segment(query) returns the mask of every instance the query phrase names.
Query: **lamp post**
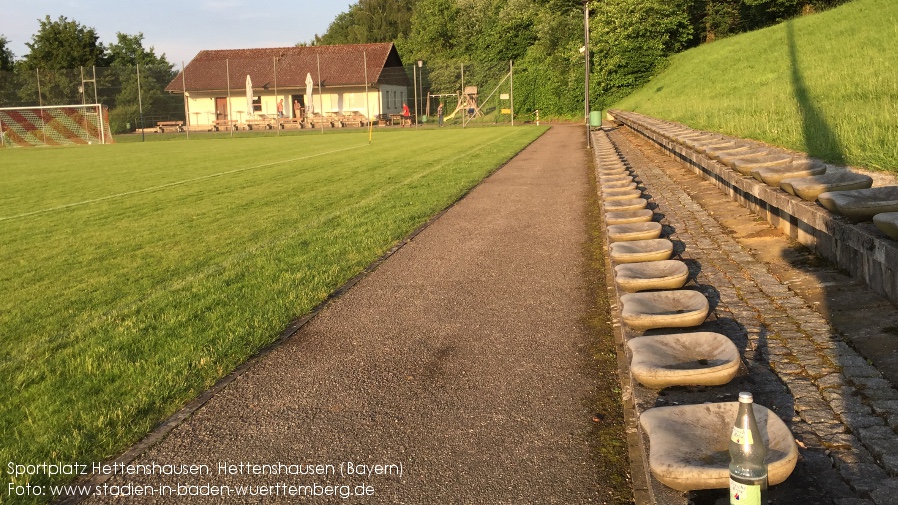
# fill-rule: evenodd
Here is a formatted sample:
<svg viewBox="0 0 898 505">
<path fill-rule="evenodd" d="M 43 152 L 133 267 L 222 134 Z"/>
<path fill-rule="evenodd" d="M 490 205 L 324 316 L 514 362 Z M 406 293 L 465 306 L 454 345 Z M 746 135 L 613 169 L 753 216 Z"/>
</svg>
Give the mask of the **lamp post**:
<svg viewBox="0 0 898 505">
<path fill-rule="evenodd" d="M 583 47 L 585 75 L 584 105 L 585 113 L 586 137 L 586 148 L 591 149 L 590 129 L 589 118 L 590 111 L 589 100 L 589 75 L 590 71 L 589 64 L 590 57 L 589 44 L 589 13 L 588 0 L 583 0 L 584 18 L 584 45 Z"/>
<path fill-rule="evenodd" d="M 423 103 L 423 61 L 418 59 L 417 63 L 419 68 L 419 83 L 420 89 L 416 91 L 416 101 L 419 95 Z M 419 117 L 415 119 L 420 119 Z M 417 113 L 420 115 L 420 112 Z M 416 106 L 417 108 L 417 103 Z"/>
</svg>

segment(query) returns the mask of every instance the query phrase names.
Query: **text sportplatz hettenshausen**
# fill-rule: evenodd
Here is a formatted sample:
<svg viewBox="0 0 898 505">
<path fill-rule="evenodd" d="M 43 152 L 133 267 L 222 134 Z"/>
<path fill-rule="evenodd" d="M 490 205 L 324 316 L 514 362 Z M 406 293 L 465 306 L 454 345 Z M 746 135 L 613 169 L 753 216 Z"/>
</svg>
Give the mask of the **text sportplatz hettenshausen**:
<svg viewBox="0 0 898 505">
<path fill-rule="evenodd" d="M 211 464 L 118 463 L 49 463 L 25 464 L 9 461 L 4 471 L 10 479 L 5 493 L 9 496 L 80 496 L 93 495 L 122 497 L 153 496 L 200 496 L 235 497 L 258 496 L 304 497 L 338 497 L 344 499 L 375 495 L 376 490 L 373 480 L 379 477 L 401 478 L 404 470 L 402 463 L 384 463 L 372 464 L 351 462 L 303 464 L 278 462 L 267 463 L 225 461 Z M 89 476 L 166 477 L 166 483 L 153 484 L 113 481 L 95 485 L 49 485 L 32 483 L 33 477 L 42 475 L 55 480 L 62 476 L 75 480 Z M 206 482 L 204 477 L 220 480 L 222 476 L 242 479 L 240 484 L 234 483 Z M 264 482 L 255 482 L 253 478 L 264 478 Z"/>
</svg>

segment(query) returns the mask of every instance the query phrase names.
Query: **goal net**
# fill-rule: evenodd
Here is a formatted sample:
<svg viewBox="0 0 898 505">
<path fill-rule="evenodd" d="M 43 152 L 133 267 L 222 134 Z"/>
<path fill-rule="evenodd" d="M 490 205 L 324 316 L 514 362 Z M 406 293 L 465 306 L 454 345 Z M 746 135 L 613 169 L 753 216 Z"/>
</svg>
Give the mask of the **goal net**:
<svg viewBox="0 0 898 505">
<path fill-rule="evenodd" d="M 73 105 L 11 108 L 0 108 L 0 145 L 5 147 L 48 146 L 80 144 L 107 144 L 113 142 L 108 119 L 108 107 L 96 104 L 90 105 Z"/>
</svg>

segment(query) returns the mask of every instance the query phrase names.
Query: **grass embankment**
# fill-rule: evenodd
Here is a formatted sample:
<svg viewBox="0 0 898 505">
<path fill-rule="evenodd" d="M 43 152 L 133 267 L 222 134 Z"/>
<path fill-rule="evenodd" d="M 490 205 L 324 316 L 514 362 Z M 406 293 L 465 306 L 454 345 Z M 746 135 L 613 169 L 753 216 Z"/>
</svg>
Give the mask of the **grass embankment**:
<svg viewBox="0 0 898 505">
<path fill-rule="evenodd" d="M 758 140 L 811 154 L 829 161 L 863 167 L 898 172 L 898 74 L 898 52 L 894 49 L 898 34 L 898 3 L 893 0 L 857 0 L 832 10 L 791 20 L 776 26 L 707 44 L 672 57 L 668 68 L 642 89 L 613 106 L 683 123 L 690 126 Z"/>
<path fill-rule="evenodd" d="M 6 150 L 0 170 L 0 265 L 0 461 L 24 463 L 101 461 L 135 442 L 157 423 L 278 336 L 291 320 L 309 311 L 334 290 L 540 135 L 545 128 L 483 128 L 474 130 L 410 131 L 380 134 L 370 146 L 366 134 L 123 144 L 100 147 Z M 47 484 L 44 474 L 30 479 L 31 483 Z M 9 499 L 5 483 L 0 502 Z"/>
</svg>

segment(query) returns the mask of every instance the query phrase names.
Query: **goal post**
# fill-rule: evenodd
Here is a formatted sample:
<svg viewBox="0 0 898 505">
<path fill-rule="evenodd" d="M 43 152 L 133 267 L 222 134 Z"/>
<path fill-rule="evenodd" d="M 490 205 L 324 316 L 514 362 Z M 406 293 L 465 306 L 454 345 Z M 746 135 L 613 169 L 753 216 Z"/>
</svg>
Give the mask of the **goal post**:
<svg viewBox="0 0 898 505">
<path fill-rule="evenodd" d="M 7 147 L 50 146 L 81 144 L 107 144 L 113 142 L 108 119 L 108 108 L 99 104 L 90 104 L 86 105 L 67 105 L 0 108 L 0 146 Z"/>
</svg>

